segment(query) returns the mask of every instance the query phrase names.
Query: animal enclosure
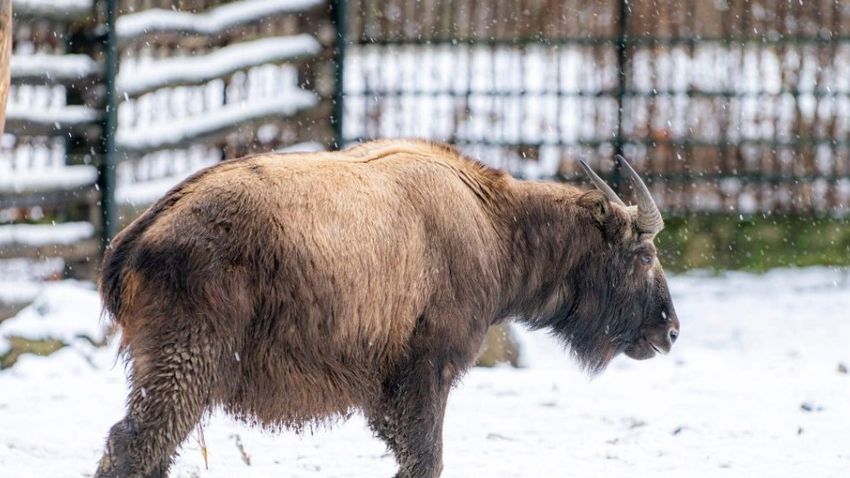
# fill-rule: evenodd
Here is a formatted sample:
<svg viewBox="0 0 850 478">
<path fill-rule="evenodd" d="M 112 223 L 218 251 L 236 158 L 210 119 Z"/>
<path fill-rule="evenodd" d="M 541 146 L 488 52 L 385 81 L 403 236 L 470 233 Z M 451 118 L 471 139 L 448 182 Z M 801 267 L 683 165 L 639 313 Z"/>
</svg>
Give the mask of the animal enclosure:
<svg viewBox="0 0 850 478">
<path fill-rule="evenodd" d="M 345 61 L 345 141 L 392 136 L 422 136 L 443 139 L 461 145 L 473 155 L 527 177 L 579 178 L 576 158 L 583 158 L 618 181 L 612 155 L 622 153 L 647 177 L 660 180 L 652 192 L 667 212 L 736 212 L 847 213 L 850 194 L 850 46 L 850 10 L 841 1 L 647 0 L 533 0 L 480 2 L 473 0 L 355 0 L 347 2 L 349 46 Z"/>
<path fill-rule="evenodd" d="M 579 0 L 236 0 L 120 0 L 15 0 L 12 73 L 6 132 L 0 144 L 0 259 L 64 257 L 65 270 L 89 276 L 103 240 L 113 232 L 102 224 L 110 216 L 113 228 L 126 223 L 179 180 L 203 166 L 249 153 L 291 148 L 322 149 L 380 137 L 425 137 L 454 143 L 473 156 L 522 177 L 581 180 L 576 159 L 585 159 L 611 183 L 623 184 L 612 156 L 623 153 L 649 182 L 658 203 L 667 214 L 699 212 L 746 214 L 783 213 L 847 216 L 850 207 L 850 10 L 839 1 Z M 107 114 L 110 97 L 116 106 L 113 119 Z M 108 23 L 110 6 L 116 19 Z"/>
</svg>

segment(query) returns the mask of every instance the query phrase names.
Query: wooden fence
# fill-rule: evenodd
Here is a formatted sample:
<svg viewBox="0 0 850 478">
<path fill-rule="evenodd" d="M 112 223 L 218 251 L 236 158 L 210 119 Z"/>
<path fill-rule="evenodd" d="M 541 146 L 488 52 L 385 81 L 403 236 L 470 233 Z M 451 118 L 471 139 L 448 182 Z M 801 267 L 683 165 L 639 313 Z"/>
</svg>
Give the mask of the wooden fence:
<svg viewBox="0 0 850 478">
<path fill-rule="evenodd" d="M 253 152 L 291 148 L 314 149 L 329 147 L 334 134 L 330 121 L 334 88 L 332 50 L 335 37 L 326 0 L 191 0 L 174 2 L 159 0 L 69 0 L 57 3 L 46 0 L 15 0 L 11 81 L 5 136 L 0 144 L 0 260 L 65 258 L 65 273 L 90 278 L 97 260 L 104 223 L 102 200 L 109 142 L 115 145 L 115 224 L 126 223 L 174 184 L 200 167 Z M 114 79 L 117 128 L 109 120 L 109 46 L 116 50 L 118 71 Z M 115 8 L 111 42 L 106 28 L 110 7 Z"/>
<path fill-rule="evenodd" d="M 59 6 L 31 0 L 13 2 L 11 80 L 6 117 L 6 134 L 0 147 L 0 225 L 0 259 L 63 257 L 70 269 L 88 269 L 85 264 L 98 253 L 97 224 L 97 204 L 99 195 L 95 187 L 97 176 L 96 164 L 102 112 L 98 106 L 103 93 L 97 87 L 103 74 L 95 51 L 87 51 L 81 44 L 86 32 L 93 32 L 97 23 L 90 7 L 78 1 Z"/>
</svg>

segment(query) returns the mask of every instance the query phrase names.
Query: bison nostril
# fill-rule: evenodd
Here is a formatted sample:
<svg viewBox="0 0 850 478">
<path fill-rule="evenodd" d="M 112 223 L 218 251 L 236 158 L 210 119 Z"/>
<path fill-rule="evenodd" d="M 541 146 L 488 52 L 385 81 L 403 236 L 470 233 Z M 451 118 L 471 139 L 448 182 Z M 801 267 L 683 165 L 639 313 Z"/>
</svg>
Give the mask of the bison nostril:
<svg viewBox="0 0 850 478">
<path fill-rule="evenodd" d="M 669 336 L 671 343 L 675 343 L 679 335 L 679 334 L 678 330 L 674 329 L 670 329 L 669 332 Z"/>
</svg>

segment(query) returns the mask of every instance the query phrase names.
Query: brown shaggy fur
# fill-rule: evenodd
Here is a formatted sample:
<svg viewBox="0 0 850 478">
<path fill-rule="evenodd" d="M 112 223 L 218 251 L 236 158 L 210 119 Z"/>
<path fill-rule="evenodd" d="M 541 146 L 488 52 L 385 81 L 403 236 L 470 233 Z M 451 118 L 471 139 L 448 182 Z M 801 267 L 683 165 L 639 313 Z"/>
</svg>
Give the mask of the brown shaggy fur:
<svg viewBox="0 0 850 478">
<path fill-rule="evenodd" d="M 547 328 L 563 339 L 577 359 L 591 371 L 599 371 L 620 351 L 642 359 L 652 354 L 646 341 L 678 324 L 658 261 L 642 266 L 635 257 L 655 250 L 633 227 L 633 210 L 610 203 L 599 191 L 585 192 L 566 185 L 519 181 L 464 157 L 446 145 L 414 141 L 379 141 L 335 153 L 262 155 L 225 162 L 201 171 L 174 188 L 115 238 L 104 259 L 100 288 L 107 312 L 122 329 L 121 346 L 129 361 L 132 388 L 126 417 L 112 428 L 97 477 L 164 476 L 177 449 L 205 412 L 216 405 L 247 421 L 272 428 L 297 429 L 360 410 L 399 460 L 399 477 L 436 477 L 441 471 L 441 427 L 448 391 L 462 372 L 472 365 L 489 325 L 515 316 L 533 328 Z"/>
</svg>

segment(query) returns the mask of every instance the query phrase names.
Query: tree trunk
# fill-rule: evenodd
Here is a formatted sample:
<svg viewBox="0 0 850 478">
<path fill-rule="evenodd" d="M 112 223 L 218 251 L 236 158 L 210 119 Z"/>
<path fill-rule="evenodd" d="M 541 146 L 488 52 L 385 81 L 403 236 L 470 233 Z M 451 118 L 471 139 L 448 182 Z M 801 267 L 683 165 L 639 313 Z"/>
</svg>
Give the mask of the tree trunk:
<svg viewBox="0 0 850 478">
<path fill-rule="evenodd" d="M 12 43 L 12 0 L 0 0 L 0 137 L 4 130 L 6 105 L 10 82 L 10 62 Z"/>
</svg>

